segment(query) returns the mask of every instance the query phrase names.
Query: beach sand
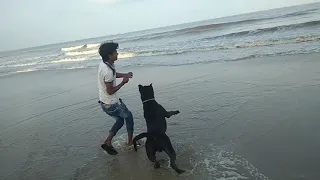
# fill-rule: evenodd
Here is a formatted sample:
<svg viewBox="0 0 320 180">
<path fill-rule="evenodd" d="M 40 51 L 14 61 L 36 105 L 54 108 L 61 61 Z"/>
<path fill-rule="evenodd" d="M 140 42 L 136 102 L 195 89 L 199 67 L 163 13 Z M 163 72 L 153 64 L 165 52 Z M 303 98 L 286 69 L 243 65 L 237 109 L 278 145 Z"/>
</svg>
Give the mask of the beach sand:
<svg viewBox="0 0 320 180">
<path fill-rule="evenodd" d="M 180 168 L 188 170 L 184 175 L 177 175 L 168 165 L 168 157 L 163 152 L 156 155 L 161 162 L 161 169 L 154 170 L 146 155 L 144 148 L 139 148 L 138 152 L 119 152 L 118 156 L 109 156 L 100 147 L 114 121 L 100 109 L 98 102 L 96 69 L 86 69 L 34 72 L 20 74 L 0 78 L 0 139 L 0 179 L 106 179 L 110 180 L 173 179 L 261 179 L 286 180 L 319 179 L 320 155 L 320 118 L 320 54 L 307 54 L 248 59 L 240 61 L 168 67 L 140 67 L 118 69 L 123 72 L 130 71 L 134 72 L 134 77 L 118 94 L 134 114 L 135 134 L 146 131 L 145 121 L 142 115 L 142 106 L 138 90 L 138 84 L 153 84 L 156 100 L 168 110 L 180 110 L 180 114 L 168 119 L 168 134 L 178 155 L 177 163 Z M 113 141 L 126 140 L 125 125 Z"/>
</svg>

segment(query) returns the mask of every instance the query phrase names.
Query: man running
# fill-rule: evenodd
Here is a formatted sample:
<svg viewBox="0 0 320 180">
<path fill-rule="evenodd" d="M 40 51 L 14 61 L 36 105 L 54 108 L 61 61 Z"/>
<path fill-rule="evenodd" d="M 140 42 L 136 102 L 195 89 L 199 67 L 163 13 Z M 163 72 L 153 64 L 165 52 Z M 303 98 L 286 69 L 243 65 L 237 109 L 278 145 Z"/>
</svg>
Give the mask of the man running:
<svg viewBox="0 0 320 180">
<path fill-rule="evenodd" d="M 99 51 L 100 56 L 102 57 L 102 62 L 99 64 L 98 73 L 99 102 L 103 111 L 107 113 L 109 116 L 113 117 L 116 121 L 110 130 L 107 138 L 101 146 L 107 153 L 111 155 L 115 155 L 118 153 L 112 145 L 112 140 L 120 128 L 124 125 L 124 121 L 126 122 L 126 126 L 128 134 L 128 146 L 132 146 L 133 130 L 134 125 L 132 113 L 128 110 L 126 106 L 120 98 L 118 98 L 116 92 L 124 85 L 129 82 L 129 78 L 132 78 L 133 74 L 130 72 L 125 74 L 116 72 L 115 68 L 114 63 L 117 59 L 118 53 L 117 54 L 118 44 L 112 42 L 110 43 L 104 43 L 100 46 Z M 122 82 L 117 85 L 116 82 L 116 78 L 122 78 Z"/>
</svg>

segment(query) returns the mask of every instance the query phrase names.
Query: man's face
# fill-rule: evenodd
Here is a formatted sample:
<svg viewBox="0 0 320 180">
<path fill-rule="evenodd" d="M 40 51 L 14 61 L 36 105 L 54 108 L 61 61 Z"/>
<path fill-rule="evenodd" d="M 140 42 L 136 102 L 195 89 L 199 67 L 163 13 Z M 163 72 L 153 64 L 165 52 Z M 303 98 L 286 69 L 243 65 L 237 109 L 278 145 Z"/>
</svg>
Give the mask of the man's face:
<svg viewBox="0 0 320 180">
<path fill-rule="evenodd" d="M 109 55 L 109 59 L 113 61 L 116 61 L 118 58 L 118 54 L 116 49 L 113 53 L 114 54 Z"/>
</svg>

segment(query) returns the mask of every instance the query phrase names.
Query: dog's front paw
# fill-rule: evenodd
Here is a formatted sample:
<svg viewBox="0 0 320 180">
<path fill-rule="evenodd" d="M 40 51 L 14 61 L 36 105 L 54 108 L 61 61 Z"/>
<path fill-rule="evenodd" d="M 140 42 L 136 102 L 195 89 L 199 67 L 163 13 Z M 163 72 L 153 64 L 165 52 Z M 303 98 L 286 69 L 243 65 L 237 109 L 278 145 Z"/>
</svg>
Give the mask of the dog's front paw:
<svg viewBox="0 0 320 180">
<path fill-rule="evenodd" d="M 180 113 L 180 111 L 178 110 L 176 111 L 174 111 L 174 115 L 176 115 Z"/>
</svg>

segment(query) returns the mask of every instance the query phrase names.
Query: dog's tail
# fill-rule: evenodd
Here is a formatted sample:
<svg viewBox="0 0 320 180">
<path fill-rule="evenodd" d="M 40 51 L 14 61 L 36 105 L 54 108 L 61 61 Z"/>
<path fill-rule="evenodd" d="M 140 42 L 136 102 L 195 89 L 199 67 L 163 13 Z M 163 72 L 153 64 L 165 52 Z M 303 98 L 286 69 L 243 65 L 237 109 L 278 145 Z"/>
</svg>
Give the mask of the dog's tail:
<svg viewBox="0 0 320 180">
<path fill-rule="evenodd" d="M 149 135 L 149 133 L 145 133 L 147 132 L 143 133 L 142 133 L 134 137 L 133 142 L 134 148 L 136 152 L 137 150 L 137 141 L 145 137 L 148 137 Z"/>
</svg>

